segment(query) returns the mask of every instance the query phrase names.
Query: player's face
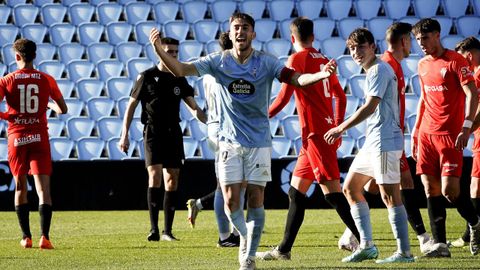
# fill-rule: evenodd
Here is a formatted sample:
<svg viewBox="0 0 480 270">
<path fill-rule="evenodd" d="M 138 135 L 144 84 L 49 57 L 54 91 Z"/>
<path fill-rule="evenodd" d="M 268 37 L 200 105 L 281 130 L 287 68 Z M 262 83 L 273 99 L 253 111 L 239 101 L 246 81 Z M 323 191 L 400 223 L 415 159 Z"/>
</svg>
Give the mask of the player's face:
<svg viewBox="0 0 480 270">
<path fill-rule="evenodd" d="M 241 51 L 245 51 L 250 49 L 252 41 L 255 37 L 255 33 L 252 26 L 242 19 L 236 19 L 230 23 L 230 39 L 232 40 L 233 46 L 236 50 Z"/>
<path fill-rule="evenodd" d="M 371 62 L 374 57 L 375 59 L 375 44 L 370 44 L 367 42 L 360 44 L 352 44 L 348 46 L 348 48 L 353 59 L 357 64 L 363 67 L 364 66 Z"/>
<path fill-rule="evenodd" d="M 171 56 L 175 58 L 179 57 L 178 56 L 178 45 L 167 44 L 163 44 L 165 45 L 162 45 L 164 51 L 170 55 Z"/>
<path fill-rule="evenodd" d="M 474 67 L 480 65 L 480 50 L 474 50 L 476 49 L 469 51 L 456 51 L 459 53 L 466 59 L 470 65 Z"/>
<path fill-rule="evenodd" d="M 419 33 L 415 35 L 415 38 L 418 44 L 426 55 L 430 55 L 434 54 L 438 51 L 440 44 L 440 33 L 436 32 L 431 32 L 427 33 Z"/>
</svg>

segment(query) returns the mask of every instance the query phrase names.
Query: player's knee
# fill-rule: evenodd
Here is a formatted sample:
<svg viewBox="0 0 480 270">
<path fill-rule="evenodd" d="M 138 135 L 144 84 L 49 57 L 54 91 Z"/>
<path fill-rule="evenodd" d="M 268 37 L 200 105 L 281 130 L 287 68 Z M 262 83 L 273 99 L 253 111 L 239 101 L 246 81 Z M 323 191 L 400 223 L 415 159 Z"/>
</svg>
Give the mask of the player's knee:
<svg viewBox="0 0 480 270">
<path fill-rule="evenodd" d="M 443 196 L 451 203 L 453 203 L 457 200 L 459 195 L 459 191 L 458 190 L 448 189 L 443 189 L 442 192 Z"/>
</svg>

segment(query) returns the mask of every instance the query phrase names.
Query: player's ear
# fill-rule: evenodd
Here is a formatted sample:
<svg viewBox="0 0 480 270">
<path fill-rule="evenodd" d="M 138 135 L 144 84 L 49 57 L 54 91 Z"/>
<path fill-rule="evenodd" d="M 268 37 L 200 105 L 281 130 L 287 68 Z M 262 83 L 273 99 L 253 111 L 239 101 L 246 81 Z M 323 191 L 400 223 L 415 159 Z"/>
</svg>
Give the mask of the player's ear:
<svg viewBox="0 0 480 270">
<path fill-rule="evenodd" d="M 254 31 L 253 33 L 252 40 L 256 38 L 256 32 Z"/>
<path fill-rule="evenodd" d="M 295 42 L 295 38 L 293 34 L 291 36 L 291 41 L 293 45 Z"/>
<path fill-rule="evenodd" d="M 15 52 L 15 57 L 16 61 L 21 61 L 22 59 L 21 55 L 19 53 Z"/>
</svg>

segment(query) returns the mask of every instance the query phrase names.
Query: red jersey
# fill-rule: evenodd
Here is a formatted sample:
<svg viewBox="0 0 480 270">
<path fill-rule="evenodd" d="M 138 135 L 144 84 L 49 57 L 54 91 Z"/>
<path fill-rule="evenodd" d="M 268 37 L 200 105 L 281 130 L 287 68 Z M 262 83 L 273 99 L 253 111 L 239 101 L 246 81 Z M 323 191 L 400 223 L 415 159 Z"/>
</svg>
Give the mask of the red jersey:
<svg viewBox="0 0 480 270">
<path fill-rule="evenodd" d="M 418 66 L 418 71 L 425 109 L 421 123 L 420 130 L 428 134 L 443 135 L 456 135 L 461 131 L 465 115 L 465 95 L 462 86 L 474 80 L 467 60 L 461 55 L 449 49 L 445 49 L 444 53 L 438 58 L 427 56 L 420 60 Z"/>
<path fill-rule="evenodd" d="M 46 117 L 47 105 L 50 97 L 57 99 L 63 97 L 54 78 L 47 74 L 37 70 L 24 68 L 11 73 L 0 79 L 0 97 L 6 97 L 9 127 L 8 128 L 8 134 L 19 132 L 38 131 L 48 131 Z"/>
<path fill-rule="evenodd" d="M 385 51 L 381 58 L 381 60 L 388 63 L 392 68 L 397 78 L 398 86 L 399 107 L 400 115 L 400 127 L 402 131 L 404 130 L 405 118 L 405 82 L 404 77 L 403 70 L 400 63 L 394 58 L 393 54 L 389 51 Z"/>
<path fill-rule="evenodd" d="M 472 152 L 480 152 L 480 128 L 477 128 L 474 132 L 474 143 L 472 147 Z M 475 85 L 477 89 L 477 93 L 479 98 L 480 98 L 480 67 L 474 74 Z"/>
<path fill-rule="evenodd" d="M 297 88 L 288 84 L 282 84 L 282 88 L 279 94 L 269 109 L 269 116 L 273 117 L 289 102 L 291 95 L 295 92 L 296 107 L 299 116 L 302 138 L 304 140 L 315 134 L 323 135 L 326 131 L 342 122 L 345 115 L 346 97 L 336 75 L 333 75 L 328 78 L 305 88 Z M 329 60 L 314 48 L 308 48 L 292 55 L 288 59 L 287 66 L 300 73 L 315 73 L 321 70 L 322 67 L 327 64 Z M 336 99 L 336 107 L 334 116 L 332 105 L 332 94 Z"/>
</svg>

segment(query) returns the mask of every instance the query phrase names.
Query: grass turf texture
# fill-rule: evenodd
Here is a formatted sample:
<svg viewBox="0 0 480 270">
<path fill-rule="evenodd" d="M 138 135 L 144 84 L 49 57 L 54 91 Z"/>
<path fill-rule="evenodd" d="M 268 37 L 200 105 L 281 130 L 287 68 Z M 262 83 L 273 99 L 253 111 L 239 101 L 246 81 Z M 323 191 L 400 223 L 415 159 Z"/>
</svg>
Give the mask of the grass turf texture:
<svg viewBox="0 0 480 270">
<path fill-rule="evenodd" d="M 25 250 L 19 244 L 21 235 L 15 212 L 0 212 L 0 269 L 183 269 L 238 269 L 237 248 L 215 248 L 218 237 L 213 211 L 203 211 L 199 213 L 195 229 L 190 229 L 186 220 L 186 211 L 177 211 L 174 226 L 174 234 L 181 240 L 177 242 L 147 242 L 146 238 L 149 228 L 148 211 L 135 211 L 75 212 L 54 212 L 51 234 L 54 250 L 38 250 L 39 231 L 38 212 L 31 212 L 30 217 L 34 248 Z M 411 264 L 376 265 L 373 261 L 351 264 L 341 263 L 341 259 L 350 253 L 337 249 L 337 242 L 345 227 L 334 210 L 307 210 L 304 222 L 292 251 L 292 261 L 257 261 L 257 268 L 262 269 L 364 269 L 380 268 L 401 269 L 478 269 L 480 264 L 480 256 L 472 256 L 468 249 L 451 248 L 452 259 L 423 259 Z M 380 253 L 379 258 L 389 257 L 396 249 L 396 243 L 393 239 L 386 209 L 373 209 L 372 216 L 374 239 Z M 264 251 L 279 243 L 282 237 L 287 210 L 267 210 L 266 224 L 259 251 Z M 465 227 L 465 223 L 454 209 L 449 209 L 447 223 L 448 239 L 454 239 L 460 236 Z M 420 255 L 417 238 L 409 227 L 411 245 L 414 255 Z M 424 221 L 428 223 L 427 213 L 424 208 L 422 212 Z M 159 226 L 163 227 L 162 219 Z"/>
</svg>

